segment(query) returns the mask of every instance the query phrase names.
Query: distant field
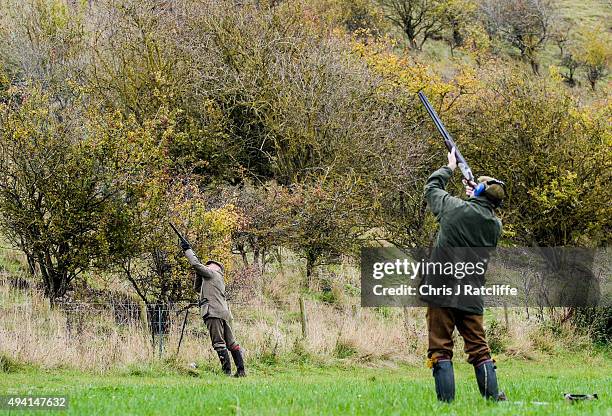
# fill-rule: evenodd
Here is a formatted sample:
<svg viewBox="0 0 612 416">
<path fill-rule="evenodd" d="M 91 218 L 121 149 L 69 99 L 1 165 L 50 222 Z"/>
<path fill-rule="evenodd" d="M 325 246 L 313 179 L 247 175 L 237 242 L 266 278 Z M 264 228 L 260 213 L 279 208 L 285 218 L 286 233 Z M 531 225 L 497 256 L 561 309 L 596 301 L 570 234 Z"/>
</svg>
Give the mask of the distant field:
<svg viewBox="0 0 612 416">
<path fill-rule="evenodd" d="M 612 26 L 612 3 L 607 0 L 557 0 L 552 4 L 555 4 L 555 15 L 552 26 L 552 30 L 558 30 L 565 26 L 563 21 L 567 20 L 570 24 L 571 37 L 581 38 L 583 30 L 598 28 L 610 30 Z M 433 65 L 443 73 L 447 70 L 451 56 L 448 46 L 443 41 L 429 41 L 424 46 L 425 54 L 432 59 L 429 63 Z M 560 65 L 559 49 L 554 40 L 549 39 L 544 49 L 538 53 L 542 74 L 547 74 L 549 65 Z M 503 51 L 518 59 L 518 50 L 507 45 Z M 577 74 L 580 81 L 588 86 L 580 69 Z M 457 51 L 455 56 L 470 60 L 461 51 Z M 396 33 L 401 38 L 402 34 Z"/>
<path fill-rule="evenodd" d="M 606 0 L 558 0 L 559 11 L 562 16 L 582 25 L 590 25 L 601 24 L 605 27 L 609 27 L 610 23 L 609 19 L 612 12 L 612 4 Z"/>
<path fill-rule="evenodd" d="M 3 374 L 0 378 L 0 393 L 68 394 L 70 402 L 69 411 L 52 414 L 83 415 L 87 414 L 106 415 L 166 415 L 171 414 L 192 415 L 235 414 L 249 415 L 322 414 L 366 414 L 391 415 L 395 414 L 484 415 L 570 415 L 581 414 L 612 415 L 612 367 L 604 357 L 588 358 L 567 356 L 562 359 L 551 359 L 541 363 L 501 360 L 499 364 L 499 374 L 501 385 L 512 401 L 505 403 L 487 403 L 479 397 L 471 367 L 464 363 L 457 365 L 457 401 L 451 405 L 438 404 L 434 399 L 433 380 L 428 369 L 411 367 L 387 369 L 334 369 L 263 367 L 253 370 L 248 378 L 238 380 L 204 372 L 198 377 L 172 375 L 150 376 L 127 376 L 118 375 L 96 376 L 65 372 L 48 373 L 34 372 Z M 598 393 L 601 400 L 572 404 L 563 401 L 562 394 L 566 392 L 581 393 Z M 41 410 L 30 413 L 40 415 Z"/>
<path fill-rule="evenodd" d="M 584 0 L 580 1 L 574 0 L 558 0 L 558 15 L 563 19 L 569 20 L 572 24 L 571 28 L 572 36 L 581 37 L 582 31 L 596 28 L 609 29 L 612 15 L 612 3 L 606 0 Z M 542 66 L 543 71 L 550 64 L 559 65 L 559 48 L 551 40 L 541 55 Z"/>
</svg>

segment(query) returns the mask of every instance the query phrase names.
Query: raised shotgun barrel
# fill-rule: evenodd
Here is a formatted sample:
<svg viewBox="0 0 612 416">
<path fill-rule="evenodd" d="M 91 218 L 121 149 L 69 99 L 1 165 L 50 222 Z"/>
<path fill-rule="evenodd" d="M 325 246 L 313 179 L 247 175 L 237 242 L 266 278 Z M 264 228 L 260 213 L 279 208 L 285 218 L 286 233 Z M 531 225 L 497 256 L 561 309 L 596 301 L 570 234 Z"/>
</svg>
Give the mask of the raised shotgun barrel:
<svg viewBox="0 0 612 416">
<path fill-rule="evenodd" d="M 174 231 L 177 235 L 182 243 L 189 245 L 189 243 L 177 229 L 173 224 L 172 222 L 169 222 L 169 224 Z"/>
<path fill-rule="evenodd" d="M 450 151 L 454 148 L 458 165 L 464 177 L 471 185 L 475 184 L 474 176 L 469 166 L 457 147 L 452 137 L 448 132 L 436 112 L 431 105 L 423 92 L 418 92 L 419 98 L 442 136 L 449 151 Z"/>
</svg>

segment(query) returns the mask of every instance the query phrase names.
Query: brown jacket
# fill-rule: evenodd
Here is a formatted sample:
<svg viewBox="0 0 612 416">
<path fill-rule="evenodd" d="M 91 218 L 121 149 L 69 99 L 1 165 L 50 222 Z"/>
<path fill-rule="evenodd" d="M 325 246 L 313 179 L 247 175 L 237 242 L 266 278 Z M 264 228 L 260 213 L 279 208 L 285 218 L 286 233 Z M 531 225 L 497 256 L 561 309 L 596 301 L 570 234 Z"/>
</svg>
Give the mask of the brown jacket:
<svg viewBox="0 0 612 416">
<path fill-rule="evenodd" d="M 201 314 L 203 318 L 218 318 L 230 321 L 232 317 L 226 298 L 225 291 L 225 284 L 223 274 L 203 265 L 196 257 L 192 250 L 187 250 L 185 253 L 196 272 L 196 276 L 194 282 L 194 290 L 200 294 L 199 302 L 201 309 Z"/>
</svg>

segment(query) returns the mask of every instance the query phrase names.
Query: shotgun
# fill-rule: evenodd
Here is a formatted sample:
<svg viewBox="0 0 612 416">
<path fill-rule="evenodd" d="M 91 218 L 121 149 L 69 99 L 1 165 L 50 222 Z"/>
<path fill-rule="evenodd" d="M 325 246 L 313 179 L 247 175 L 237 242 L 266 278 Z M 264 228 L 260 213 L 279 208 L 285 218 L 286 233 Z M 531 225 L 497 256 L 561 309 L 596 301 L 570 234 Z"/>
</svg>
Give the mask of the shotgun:
<svg viewBox="0 0 612 416">
<path fill-rule="evenodd" d="M 190 245 L 189 243 L 177 229 L 173 224 L 172 222 L 169 222 L 169 224 L 179 238 L 181 242 L 181 244 Z"/>
<path fill-rule="evenodd" d="M 463 176 L 467 181 L 470 186 L 474 187 L 476 186 L 473 174 L 468 164 L 457 147 L 452 137 L 448 132 L 436 112 L 431 105 L 423 92 L 418 92 L 418 96 L 443 138 L 446 146 L 450 153 L 454 147 L 457 162 Z"/>
</svg>

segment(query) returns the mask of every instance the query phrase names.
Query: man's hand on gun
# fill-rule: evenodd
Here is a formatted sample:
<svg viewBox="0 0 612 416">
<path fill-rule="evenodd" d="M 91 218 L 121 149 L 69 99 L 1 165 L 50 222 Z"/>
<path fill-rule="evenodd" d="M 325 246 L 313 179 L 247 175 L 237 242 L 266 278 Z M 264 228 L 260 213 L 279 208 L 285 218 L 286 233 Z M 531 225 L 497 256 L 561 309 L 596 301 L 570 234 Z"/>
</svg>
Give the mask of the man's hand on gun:
<svg viewBox="0 0 612 416">
<path fill-rule="evenodd" d="M 466 195 L 469 197 L 472 197 L 474 192 L 474 187 L 468 184 L 467 180 L 463 178 L 462 183 L 464 184 L 465 188 Z"/>
<path fill-rule="evenodd" d="M 183 236 L 176 228 L 173 224 L 172 222 L 169 222 L 170 227 L 171 227 L 178 237 L 179 239 L 180 246 L 183 251 L 186 251 L 192 249 L 191 245 L 189 243 Z"/>
<path fill-rule="evenodd" d="M 191 249 L 192 248 L 188 242 L 184 239 L 179 239 L 180 243 L 180 246 L 183 251 L 186 251 Z"/>
</svg>

